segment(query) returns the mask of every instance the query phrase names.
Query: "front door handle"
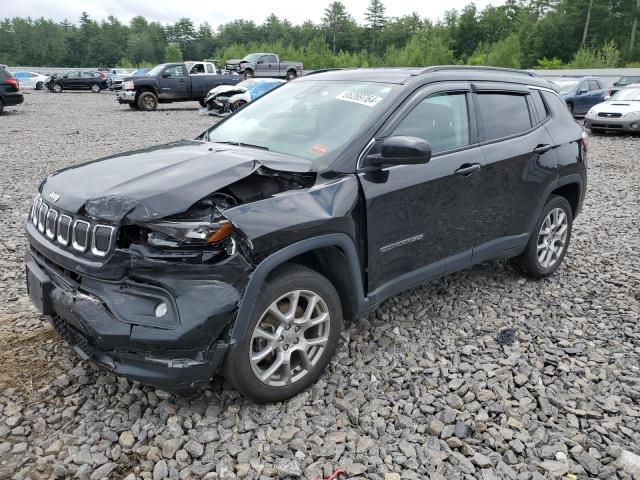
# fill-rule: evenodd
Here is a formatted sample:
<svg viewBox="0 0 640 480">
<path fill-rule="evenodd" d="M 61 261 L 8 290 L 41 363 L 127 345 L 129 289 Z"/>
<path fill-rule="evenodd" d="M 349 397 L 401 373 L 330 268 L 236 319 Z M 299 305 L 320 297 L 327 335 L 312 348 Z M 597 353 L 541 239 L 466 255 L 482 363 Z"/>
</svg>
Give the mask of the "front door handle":
<svg viewBox="0 0 640 480">
<path fill-rule="evenodd" d="M 548 144 L 543 144 L 545 145 L 539 145 L 535 148 L 534 148 L 533 152 L 537 154 L 543 154 L 549 151 L 553 148 L 553 146 Z"/>
<path fill-rule="evenodd" d="M 464 164 L 454 172 L 456 175 L 461 176 L 469 176 L 477 172 L 481 169 L 481 165 L 479 163 L 476 163 L 472 164 Z"/>
</svg>

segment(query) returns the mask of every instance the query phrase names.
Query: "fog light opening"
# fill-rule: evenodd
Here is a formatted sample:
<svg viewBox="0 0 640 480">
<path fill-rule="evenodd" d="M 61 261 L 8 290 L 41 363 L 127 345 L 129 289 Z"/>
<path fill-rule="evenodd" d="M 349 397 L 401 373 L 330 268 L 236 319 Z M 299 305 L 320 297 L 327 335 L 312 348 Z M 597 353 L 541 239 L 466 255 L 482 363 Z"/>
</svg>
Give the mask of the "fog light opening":
<svg viewBox="0 0 640 480">
<path fill-rule="evenodd" d="M 636 123 L 632 123 L 634 124 L 631 124 L 631 128 L 634 129 L 638 129 L 640 126 L 640 124 Z"/>
<path fill-rule="evenodd" d="M 159 318 L 163 317 L 167 312 L 167 307 L 166 303 L 162 302 L 156 305 L 154 312 L 156 317 Z"/>
</svg>

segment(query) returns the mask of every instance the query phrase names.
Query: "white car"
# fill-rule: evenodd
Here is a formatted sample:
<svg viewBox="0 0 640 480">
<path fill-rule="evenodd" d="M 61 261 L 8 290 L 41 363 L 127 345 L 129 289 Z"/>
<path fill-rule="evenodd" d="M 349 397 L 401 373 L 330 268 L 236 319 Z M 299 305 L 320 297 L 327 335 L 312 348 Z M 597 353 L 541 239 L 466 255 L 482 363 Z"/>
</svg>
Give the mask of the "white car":
<svg viewBox="0 0 640 480">
<path fill-rule="evenodd" d="M 18 80 L 21 88 L 32 88 L 38 90 L 44 89 L 45 84 L 49 77 L 45 75 L 36 72 L 20 71 L 15 71 L 17 72 L 12 72 L 13 76 Z"/>
<path fill-rule="evenodd" d="M 585 118 L 585 127 L 589 128 L 593 133 L 597 133 L 605 131 L 619 131 L 640 133 L 640 84 L 632 84 L 620 90 L 609 98 L 605 97 L 605 101 L 596 105 L 589 110 Z"/>
</svg>

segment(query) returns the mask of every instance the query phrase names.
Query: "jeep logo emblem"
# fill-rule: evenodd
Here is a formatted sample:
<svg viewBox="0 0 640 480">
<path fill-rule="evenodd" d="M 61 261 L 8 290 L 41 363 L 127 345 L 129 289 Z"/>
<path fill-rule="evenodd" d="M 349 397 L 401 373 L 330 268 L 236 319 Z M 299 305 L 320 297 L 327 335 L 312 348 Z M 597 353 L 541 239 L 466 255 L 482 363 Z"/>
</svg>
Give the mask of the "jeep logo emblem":
<svg viewBox="0 0 640 480">
<path fill-rule="evenodd" d="M 58 201 L 60 197 L 61 196 L 54 191 L 56 190 L 53 190 L 48 196 L 49 199 L 54 203 Z"/>
</svg>

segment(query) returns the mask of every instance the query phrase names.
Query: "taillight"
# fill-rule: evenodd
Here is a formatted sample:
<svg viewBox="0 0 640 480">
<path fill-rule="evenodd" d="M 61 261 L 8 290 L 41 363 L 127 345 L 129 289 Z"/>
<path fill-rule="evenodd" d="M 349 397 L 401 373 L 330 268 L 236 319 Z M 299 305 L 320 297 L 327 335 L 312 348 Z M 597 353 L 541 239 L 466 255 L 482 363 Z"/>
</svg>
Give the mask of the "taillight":
<svg viewBox="0 0 640 480">
<path fill-rule="evenodd" d="M 18 90 L 19 90 L 19 84 L 18 80 L 13 78 L 10 78 L 5 80 L 5 83 L 14 87 Z"/>
<path fill-rule="evenodd" d="M 588 136 L 586 132 L 584 130 L 582 133 L 581 139 L 582 143 L 582 147 L 585 152 L 588 150 L 589 145 L 588 140 Z"/>
</svg>

